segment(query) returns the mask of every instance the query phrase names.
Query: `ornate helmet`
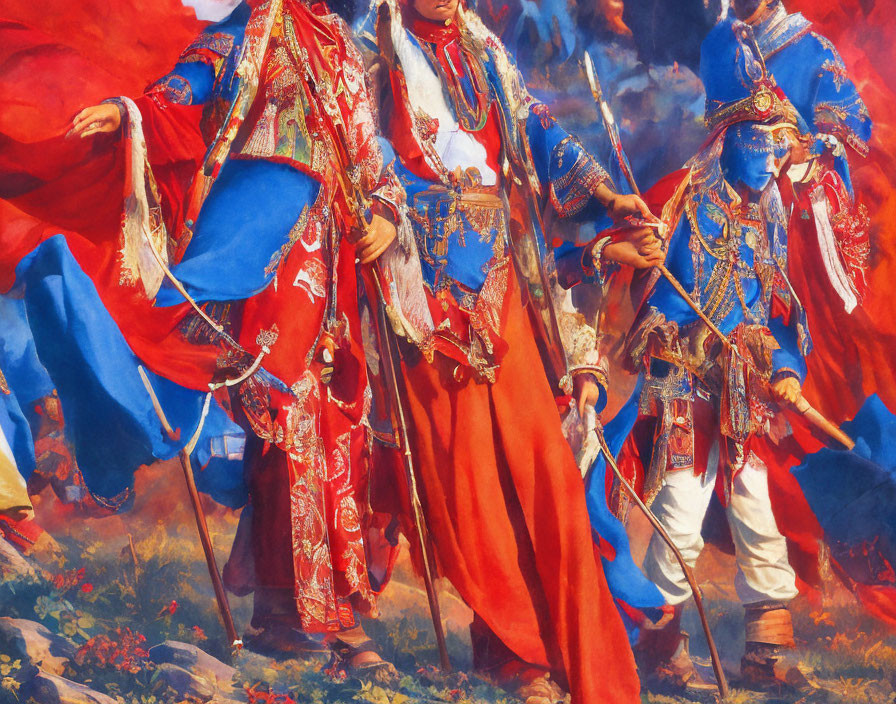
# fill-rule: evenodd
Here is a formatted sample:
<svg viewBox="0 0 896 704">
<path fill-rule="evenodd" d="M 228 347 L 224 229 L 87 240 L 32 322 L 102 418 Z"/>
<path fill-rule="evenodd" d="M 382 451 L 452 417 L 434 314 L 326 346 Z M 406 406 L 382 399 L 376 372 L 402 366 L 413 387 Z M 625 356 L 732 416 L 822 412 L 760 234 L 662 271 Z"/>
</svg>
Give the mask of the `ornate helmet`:
<svg viewBox="0 0 896 704">
<path fill-rule="evenodd" d="M 796 112 L 767 70 L 764 61 L 756 43 L 751 26 L 739 21 L 725 20 L 715 27 L 703 42 L 701 49 L 700 73 L 706 93 L 705 123 L 710 132 L 715 134 L 738 122 L 751 121 L 770 124 L 783 121 L 796 123 Z"/>
</svg>

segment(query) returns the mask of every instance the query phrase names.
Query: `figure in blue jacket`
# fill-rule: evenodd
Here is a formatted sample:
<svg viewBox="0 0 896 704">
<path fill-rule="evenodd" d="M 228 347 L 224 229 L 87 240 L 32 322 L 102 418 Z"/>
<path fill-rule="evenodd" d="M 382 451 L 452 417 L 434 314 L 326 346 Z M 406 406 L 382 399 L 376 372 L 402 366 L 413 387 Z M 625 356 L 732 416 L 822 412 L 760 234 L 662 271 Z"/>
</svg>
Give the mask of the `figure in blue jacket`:
<svg viewBox="0 0 896 704">
<path fill-rule="evenodd" d="M 854 199 L 849 160 L 868 156 L 872 129 L 871 117 L 837 50 L 827 38 L 813 31 L 811 23 L 799 13 L 788 13 L 780 0 L 736 0 L 733 8 L 736 15 L 751 25 L 760 52 L 769 72 L 798 115 L 804 135 L 794 146 L 786 175 L 792 184 L 794 207 L 790 227 L 792 236 L 820 242 L 821 268 L 839 301 L 833 305 L 849 314 L 860 304 L 867 287 L 867 271 L 870 252 L 869 219 L 866 207 Z M 802 298 L 815 298 L 811 292 L 800 291 Z"/>
<path fill-rule="evenodd" d="M 720 494 L 733 540 L 737 560 L 736 591 L 746 609 L 746 653 L 742 665 L 745 681 L 764 684 L 774 679 L 775 665 L 794 642 L 787 602 L 797 595 L 795 573 L 789 561 L 786 539 L 778 529 L 770 500 L 768 468 L 760 448 L 764 437 L 776 438 L 789 432 L 778 408 L 798 400 L 810 342 L 800 305 L 787 281 L 788 222 L 775 179 L 800 131 L 794 111 L 765 69 L 748 25 L 727 20 L 713 30 L 703 44 L 701 71 L 707 94 L 707 122 L 713 137 L 691 162 L 689 181 L 679 203 L 680 213 L 668 246 L 667 267 L 701 309 L 734 346 L 731 350 L 718 338 L 667 280 L 660 278 L 627 342 L 632 362 L 643 375 L 639 412 L 651 421 L 653 432 L 636 434 L 645 472 L 644 494 L 687 562 L 693 566 L 703 547 L 701 531 L 713 492 Z M 681 609 L 692 594 L 680 567 L 665 544 L 655 535 L 648 549 L 643 569 L 674 608 L 673 618 L 661 628 L 645 631 L 638 648 L 649 684 L 677 688 L 702 684 L 687 653 L 687 636 L 680 631 Z"/>
</svg>

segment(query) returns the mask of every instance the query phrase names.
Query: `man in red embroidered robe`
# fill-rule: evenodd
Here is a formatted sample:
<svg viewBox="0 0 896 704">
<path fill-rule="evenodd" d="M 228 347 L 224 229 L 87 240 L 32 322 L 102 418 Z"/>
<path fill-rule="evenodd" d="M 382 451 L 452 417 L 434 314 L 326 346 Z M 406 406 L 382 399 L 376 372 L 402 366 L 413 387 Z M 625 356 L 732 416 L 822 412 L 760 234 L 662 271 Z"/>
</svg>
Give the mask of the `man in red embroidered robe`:
<svg viewBox="0 0 896 704">
<path fill-rule="evenodd" d="M 233 413 L 247 431 L 246 458 L 250 503 L 243 526 L 249 528 L 254 571 L 244 588 L 255 590 L 254 647 L 270 652 L 307 653 L 329 648 L 350 668 L 383 667 L 360 625 L 360 614 L 376 614 L 376 593 L 368 574 L 363 532 L 369 515 L 367 500 L 369 391 L 361 333 L 355 266 L 375 260 L 392 243 L 403 193 L 390 171 L 384 171 L 361 61 L 344 22 L 322 3 L 307 4 L 296 0 L 242 2 L 227 19 L 206 29 L 180 57 L 175 69 L 136 100 L 121 98 L 83 110 L 74 120 L 70 136 L 79 139 L 122 131 L 130 150 L 123 228 L 85 248 L 80 239 L 48 241 L 31 266 L 45 266 L 51 258 L 72 260 L 89 275 L 132 351 L 159 378 L 199 391 L 232 389 Z M 40 212 L 39 203 L 59 203 L 47 191 L 66 187 L 50 180 L 16 202 L 50 221 L 70 225 L 58 212 Z M 96 137 L 97 154 L 116 149 L 111 138 Z M 370 203 L 362 220 L 356 203 Z M 228 576 L 239 576 L 234 562 Z"/>
</svg>

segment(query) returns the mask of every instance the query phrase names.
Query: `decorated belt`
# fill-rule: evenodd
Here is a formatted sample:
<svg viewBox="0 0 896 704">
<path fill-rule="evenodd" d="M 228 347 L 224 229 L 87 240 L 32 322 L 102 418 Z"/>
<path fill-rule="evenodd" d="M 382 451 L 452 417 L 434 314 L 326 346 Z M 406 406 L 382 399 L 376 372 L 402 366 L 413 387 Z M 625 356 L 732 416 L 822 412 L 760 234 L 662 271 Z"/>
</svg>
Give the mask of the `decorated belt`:
<svg viewBox="0 0 896 704">
<path fill-rule="evenodd" d="M 414 199 L 415 206 L 422 206 L 429 215 L 437 220 L 443 220 L 453 217 L 457 211 L 468 212 L 472 209 L 483 208 L 494 210 L 504 210 L 506 203 L 504 198 L 503 187 L 499 185 L 491 186 L 463 186 L 449 187 L 438 184 L 434 184 L 424 191 L 417 193 Z"/>
</svg>

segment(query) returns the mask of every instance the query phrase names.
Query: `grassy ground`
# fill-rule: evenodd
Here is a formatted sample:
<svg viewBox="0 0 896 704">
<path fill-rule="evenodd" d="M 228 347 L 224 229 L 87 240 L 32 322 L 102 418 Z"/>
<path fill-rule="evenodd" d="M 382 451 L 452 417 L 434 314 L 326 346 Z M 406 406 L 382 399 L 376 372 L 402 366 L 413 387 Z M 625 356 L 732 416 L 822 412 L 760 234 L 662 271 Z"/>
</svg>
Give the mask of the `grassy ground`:
<svg viewBox="0 0 896 704">
<path fill-rule="evenodd" d="M 59 551 L 42 557 L 46 579 L 5 581 L 0 586 L 0 615 L 35 620 L 74 642 L 81 649 L 65 675 L 131 704 L 172 704 L 180 698 L 155 675 L 155 666 L 144 657 L 147 648 L 166 639 L 189 642 L 226 661 L 231 661 L 191 516 L 178 497 L 160 502 L 157 495 L 167 484 L 158 473 L 142 481 L 159 481 L 156 486 L 143 486 L 145 497 L 128 516 L 99 519 L 74 518 L 48 505 L 38 505 L 38 514 L 58 541 Z M 402 675 L 396 687 L 385 688 L 330 676 L 320 663 L 278 662 L 245 651 L 234 659 L 237 691 L 242 699 L 267 704 L 361 702 L 400 704 L 419 702 L 514 702 L 512 698 L 470 675 L 471 663 L 467 627 L 471 614 L 448 590 L 441 597 L 452 659 L 460 674 L 445 680 L 434 668 L 437 658 L 424 594 L 405 563 L 401 563 L 381 602 L 381 619 L 367 623 L 368 631 Z M 733 686 L 730 702 L 832 702 L 878 704 L 896 703 L 896 636 L 859 612 L 849 596 L 833 588 L 820 604 L 797 600 L 794 613 L 801 663 L 817 690 L 804 695 L 767 695 L 738 689 L 736 678 L 742 646 L 742 609 L 734 602 L 726 576 L 734 572 L 726 557 L 708 552 L 697 568 L 706 589 L 710 621 Z M 221 565 L 236 525 L 233 513 L 213 508 L 209 521 Z M 0 697 L 16 702 L 15 676 L 22 666 L 0 652 Z M 692 653 L 708 667 L 706 648 L 695 613 L 686 613 L 685 626 L 693 634 Z M 238 628 L 249 623 L 251 600 L 230 598 Z M 690 699 L 644 694 L 644 701 L 659 704 L 682 703 Z"/>
</svg>

